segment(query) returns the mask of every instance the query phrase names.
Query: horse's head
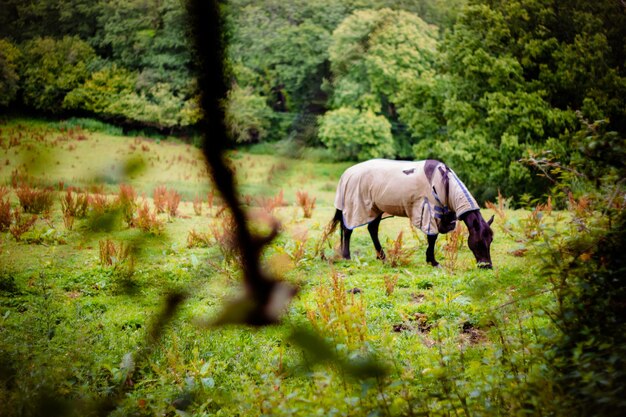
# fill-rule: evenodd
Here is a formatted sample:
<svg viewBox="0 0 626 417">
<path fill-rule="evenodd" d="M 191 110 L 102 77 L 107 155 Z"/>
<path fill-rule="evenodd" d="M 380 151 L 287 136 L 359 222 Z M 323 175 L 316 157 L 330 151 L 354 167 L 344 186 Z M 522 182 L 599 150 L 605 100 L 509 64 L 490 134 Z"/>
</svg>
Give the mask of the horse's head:
<svg viewBox="0 0 626 417">
<path fill-rule="evenodd" d="M 492 216 L 489 221 L 486 222 L 478 210 L 468 212 L 463 218 L 469 230 L 468 245 L 476 258 L 479 268 L 492 269 L 492 264 L 490 252 L 490 246 L 493 239 L 493 232 L 490 227 L 494 217 Z"/>
</svg>

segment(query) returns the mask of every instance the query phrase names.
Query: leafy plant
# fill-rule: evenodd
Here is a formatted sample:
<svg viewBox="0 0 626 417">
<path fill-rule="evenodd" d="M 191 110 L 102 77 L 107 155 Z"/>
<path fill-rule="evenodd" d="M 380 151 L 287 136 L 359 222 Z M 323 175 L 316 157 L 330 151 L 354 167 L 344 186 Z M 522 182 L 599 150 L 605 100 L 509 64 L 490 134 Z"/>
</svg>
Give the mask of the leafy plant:
<svg viewBox="0 0 626 417">
<path fill-rule="evenodd" d="M 339 343 L 344 343 L 353 348 L 365 341 L 367 333 L 366 309 L 364 299 L 356 291 L 347 291 L 342 275 L 334 271 L 329 280 L 320 282 L 314 292 L 314 304 L 307 307 L 307 318 L 314 328 L 326 336 L 331 337 Z"/>
<path fill-rule="evenodd" d="M 443 264 L 447 270 L 452 271 L 456 268 L 458 257 L 459 250 L 463 245 L 465 237 L 463 228 L 458 222 L 455 229 L 445 235 L 445 243 L 443 246 L 444 257 Z"/>
</svg>

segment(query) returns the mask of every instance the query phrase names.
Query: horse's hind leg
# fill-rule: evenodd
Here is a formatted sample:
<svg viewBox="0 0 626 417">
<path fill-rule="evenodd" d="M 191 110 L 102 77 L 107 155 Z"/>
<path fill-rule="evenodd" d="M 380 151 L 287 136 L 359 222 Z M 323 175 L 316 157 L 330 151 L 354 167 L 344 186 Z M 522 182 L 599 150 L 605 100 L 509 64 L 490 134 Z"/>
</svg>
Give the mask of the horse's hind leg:
<svg viewBox="0 0 626 417">
<path fill-rule="evenodd" d="M 378 233 L 379 225 L 382 218 L 382 213 L 374 220 L 368 224 L 368 230 L 375 248 L 377 255 L 377 259 L 384 260 L 386 256 L 383 250 L 379 240 Z"/>
<path fill-rule="evenodd" d="M 344 226 L 342 221 L 341 226 L 341 247 L 342 257 L 345 259 L 350 259 L 350 237 L 351 239 L 352 230 L 349 229 Z"/>
</svg>

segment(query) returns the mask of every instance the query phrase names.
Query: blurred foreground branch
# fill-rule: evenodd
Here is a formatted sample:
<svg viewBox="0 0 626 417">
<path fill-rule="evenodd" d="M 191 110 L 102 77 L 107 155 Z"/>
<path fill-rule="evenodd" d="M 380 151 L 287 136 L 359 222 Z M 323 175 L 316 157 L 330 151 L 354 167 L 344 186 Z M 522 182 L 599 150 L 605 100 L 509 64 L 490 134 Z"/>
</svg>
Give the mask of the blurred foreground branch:
<svg viewBox="0 0 626 417">
<path fill-rule="evenodd" d="M 225 162 L 224 153 L 228 144 L 227 130 L 224 121 L 223 101 L 226 97 L 228 89 L 225 79 L 225 41 L 218 1 L 188 0 L 187 5 L 191 28 L 191 38 L 197 66 L 196 70 L 201 97 L 200 104 L 203 115 L 200 125 L 203 136 L 203 154 L 209 166 L 215 185 L 219 190 L 235 221 L 237 243 L 241 256 L 241 263 L 246 292 L 245 297 L 227 308 L 215 324 L 236 323 L 255 325 L 264 325 L 278 322 L 279 314 L 288 303 L 295 293 L 295 289 L 266 274 L 261 268 L 260 257 L 264 247 L 274 239 L 278 233 L 278 222 L 273 222 L 271 232 L 265 236 L 254 236 L 248 227 L 245 213 L 242 209 L 236 191 L 233 174 Z"/>
</svg>

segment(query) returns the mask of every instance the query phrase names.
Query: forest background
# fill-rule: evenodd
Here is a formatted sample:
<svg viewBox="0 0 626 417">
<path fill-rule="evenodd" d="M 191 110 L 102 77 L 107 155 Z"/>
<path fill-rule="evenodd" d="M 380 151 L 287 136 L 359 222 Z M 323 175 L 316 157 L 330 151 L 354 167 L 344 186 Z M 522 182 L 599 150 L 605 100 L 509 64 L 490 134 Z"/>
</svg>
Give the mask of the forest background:
<svg viewBox="0 0 626 417">
<path fill-rule="evenodd" d="M 618 136 L 596 142 L 604 158 L 615 158 L 626 127 L 626 45 L 626 16 L 624 4 L 618 0 L 552 2 L 554 1 L 442 0 L 391 1 L 383 0 L 264 1 L 234 0 L 221 4 L 226 18 L 229 75 L 232 87 L 226 105 L 228 126 L 236 143 L 281 143 L 294 155 L 304 146 L 328 149 L 326 159 L 360 160 L 375 157 L 410 159 L 438 158 L 447 162 L 463 177 L 480 201 L 494 200 L 499 190 L 519 204 L 544 195 L 551 183 L 518 160 L 558 160 L 567 164 L 581 158 L 571 138 L 597 120 L 602 131 L 616 131 Z M 0 102 L 1 108 L 55 116 L 84 115 L 129 127 L 148 127 L 171 133 L 190 134 L 199 121 L 198 94 L 184 5 L 180 0 L 41 0 L 29 2 L 2 0 L 0 10 Z"/>
</svg>

